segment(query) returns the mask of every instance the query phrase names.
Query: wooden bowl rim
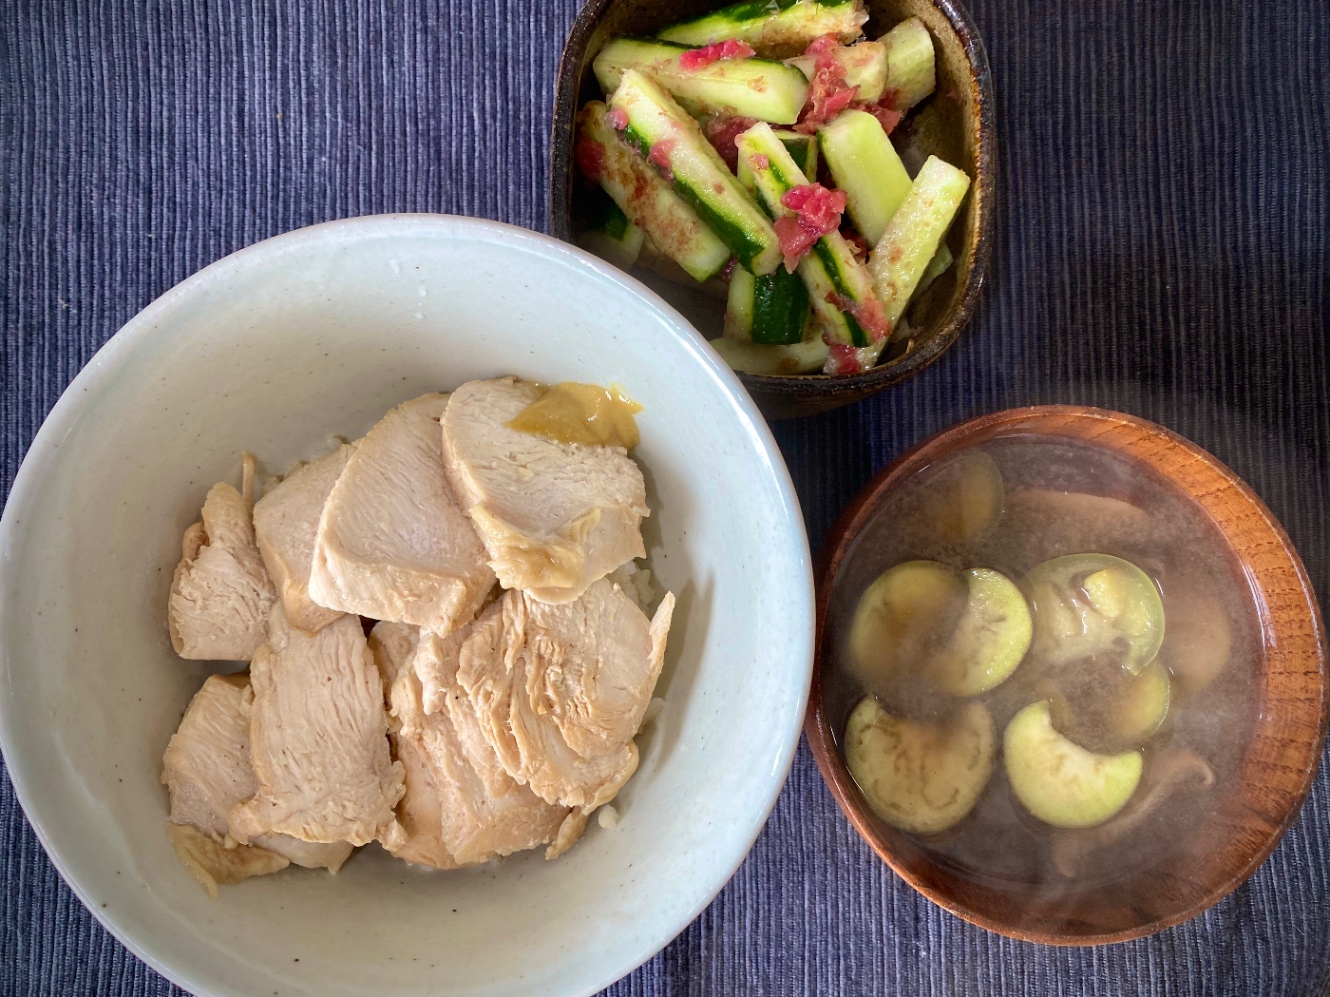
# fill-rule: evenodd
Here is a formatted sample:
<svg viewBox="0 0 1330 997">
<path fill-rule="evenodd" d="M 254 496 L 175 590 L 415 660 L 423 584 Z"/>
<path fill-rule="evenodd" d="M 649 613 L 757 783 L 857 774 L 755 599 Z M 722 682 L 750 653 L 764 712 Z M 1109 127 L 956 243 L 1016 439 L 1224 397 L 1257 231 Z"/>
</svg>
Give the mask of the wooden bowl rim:
<svg viewBox="0 0 1330 997">
<path fill-rule="evenodd" d="M 993 237 L 996 160 L 996 102 L 991 71 L 984 44 L 973 18 L 961 0 L 928 0 L 947 20 L 960 41 L 970 67 L 969 84 L 978 120 L 974 130 L 975 170 L 970 192 L 976 217 L 971 268 L 964 293 L 922 347 L 892 363 L 853 375 L 762 375 L 736 372 L 741 382 L 762 395 L 794 402 L 810 396 L 846 396 L 846 404 L 912 377 L 941 357 L 958 339 L 976 309 L 991 258 Z M 550 179 L 548 209 L 551 234 L 567 243 L 572 241 L 571 217 L 563 210 L 569 199 L 572 171 L 563 167 L 571 161 L 573 120 L 577 103 L 576 75 L 594 31 L 606 7 L 624 0 L 587 0 L 576 16 L 559 61 L 550 146 Z M 569 111 L 567 127 L 561 127 L 561 111 Z"/>
<path fill-rule="evenodd" d="M 1139 939 L 1191 919 L 1236 890 L 1268 858 L 1300 812 L 1318 768 L 1326 736 L 1330 698 L 1327 680 L 1327 641 L 1320 608 L 1308 574 L 1287 533 L 1262 500 L 1238 475 L 1205 449 L 1162 426 L 1125 413 L 1079 405 L 1046 405 L 1014 408 L 973 418 L 941 431 L 904 452 L 875 475 L 844 510 L 821 545 L 816 562 L 816 618 L 815 661 L 804 730 L 822 776 L 842 812 L 873 851 L 915 890 L 952 914 L 995 933 L 1020 940 L 1060 946 L 1098 945 Z M 823 707 L 822 676 L 825 624 L 832 582 L 851 544 L 875 512 L 883 497 L 900 482 L 936 459 L 981 442 L 1018 434 L 1064 436 L 1093 445 L 1097 437 L 1130 430 L 1166 442 L 1170 454 L 1182 453 L 1200 463 L 1218 482 L 1219 488 L 1191 496 L 1208 514 L 1214 498 L 1225 491 L 1237 495 L 1260 523 L 1296 580 L 1296 589 L 1275 593 L 1260 585 L 1268 605 L 1289 606 L 1304 614 L 1309 627 L 1308 653 L 1314 654 L 1318 679 L 1316 699 L 1281 704 L 1305 712 L 1294 714 L 1312 722 L 1317 733 L 1305 746 L 1298 761 L 1304 777 L 1284 799 L 1284 815 L 1266 839 L 1229 874 L 1184 909 L 1129 929 L 1095 934 L 1076 935 L 1040 928 L 1016 928 L 959 902 L 916 877 L 875 834 L 869 812 L 838 753 Z M 1075 436 L 1064 432 L 1068 422 L 1102 424 L 1102 433 Z M 1126 458 L 1141 461 L 1177 486 L 1155 457 L 1126 453 Z"/>
</svg>

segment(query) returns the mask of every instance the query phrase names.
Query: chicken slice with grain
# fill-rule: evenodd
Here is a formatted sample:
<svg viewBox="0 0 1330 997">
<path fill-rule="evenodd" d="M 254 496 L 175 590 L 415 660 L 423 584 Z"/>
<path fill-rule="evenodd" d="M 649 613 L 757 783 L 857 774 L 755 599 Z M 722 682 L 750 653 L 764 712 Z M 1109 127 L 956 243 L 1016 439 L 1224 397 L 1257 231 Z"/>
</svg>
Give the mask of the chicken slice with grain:
<svg viewBox="0 0 1330 997">
<path fill-rule="evenodd" d="M 492 792 L 470 763 L 448 713 L 424 714 L 420 682 L 411 665 L 419 645 L 437 642 L 435 636 L 404 624 L 378 623 L 369 641 L 382 672 L 393 674 L 389 690 L 393 747 L 406 772 L 406 793 L 397 811 L 407 840 L 390 849 L 398 858 L 443 869 L 475 864 L 554 841 L 570 811 L 550 805 L 510 779 L 501 791 Z M 456 658 L 456 640 L 443 638 Z"/>
<path fill-rule="evenodd" d="M 640 530 L 641 519 L 649 514 L 642 472 L 623 448 L 561 443 L 510 428 L 508 424 L 542 394 L 540 386 L 511 378 L 469 382 L 453 393 L 443 419 L 443 448 L 447 475 L 485 545 L 491 565 L 504 588 L 526 590 L 542 601 L 556 603 L 577 599 L 590 584 L 622 564 L 645 553 Z"/>
<path fill-rule="evenodd" d="M 279 870 L 290 862 L 310 868 L 326 868 L 335 873 L 353 850 L 349 843 L 309 843 L 281 834 L 255 836 L 249 845 L 238 845 L 230 832 L 230 807 L 253 796 L 256 784 L 250 758 L 249 722 L 252 693 L 246 675 L 210 676 L 192 699 L 164 754 L 162 781 L 169 789 L 171 807 L 167 832 L 181 860 L 211 895 L 216 896 L 217 886 Z"/>
<path fill-rule="evenodd" d="M 329 454 L 292 472 L 254 505 L 253 520 L 258 547 L 268 572 L 280 595 L 288 622 L 298 629 L 315 632 L 342 615 L 341 611 L 320 606 L 309 597 L 309 583 L 319 522 L 327 499 L 355 449 L 353 444 L 345 444 Z"/>
<path fill-rule="evenodd" d="M 393 812 L 403 793 L 403 768 L 390 757 L 381 681 L 358 617 L 345 615 L 312 635 L 289 627 L 279 603 L 271 612 L 269 641 L 255 654 L 250 672 L 254 695 L 251 711 L 251 759 L 258 787 L 252 799 L 231 808 L 232 835 L 244 844 L 259 834 L 279 832 L 310 842 L 348 841 L 359 846 L 376 839 L 395 845 L 403 833 Z"/>
<path fill-rule="evenodd" d="M 475 710 L 483 732 L 507 772 L 549 802 L 575 807 L 585 814 L 611 800 L 636 769 L 638 757 L 633 739 L 640 727 L 661 669 L 675 599 L 668 593 L 651 621 L 616 585 L 602 579 L 592 584 L 578 600 L 553 606 L 519 591 L 509 591 L 476 622 L 461 649 L 457 678 Z"/>
<path fill-rule="evenodd" d="M 448 402 L 447 394 L 429 394 L 402 404 L 390 411 L 359 443 L 328 498 L 320 520 L 309 587 L 310 595 L 319 605 L 380 620 L 410 623 L 445 633 L 472 618 L 495 581 L 479 539 L 462 510 L 443 472 L 439 420 Z"/>
<path fill-rule="evenodd" d="M 268 610 L 277 597 L 257 547 L 251 515 L 254 468 L 253 457 L 245 454 L 242 492 L 225 482 L 214 485 L 206 496 L 201 519 L 186 530 L 182 543 L 182 558 L 174 573 L 168 604 L 168 629 L 176 653 L 188 659 L 248 661 L 266 638 Z"/>
</svg>

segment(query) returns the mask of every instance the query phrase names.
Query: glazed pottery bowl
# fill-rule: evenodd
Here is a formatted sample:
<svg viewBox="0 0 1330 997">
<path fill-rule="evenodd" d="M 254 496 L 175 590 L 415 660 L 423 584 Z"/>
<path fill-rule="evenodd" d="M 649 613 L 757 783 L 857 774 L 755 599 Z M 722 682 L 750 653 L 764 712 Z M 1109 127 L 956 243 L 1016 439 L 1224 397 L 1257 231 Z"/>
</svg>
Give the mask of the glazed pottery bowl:
<svg viewBox="0 0 1330 997">
<path fill-rule="evenodd" d="M 982 42 L 969 12 L 956 0 L 866 0 L 870 18 L 864 32 L 874 39 L 905 18 L 918 16 L 933 36 L 938 80 L 935 93 L 912 111 L 892 136 L 907 165 L 916 168 L 933 153 L 969 174 L 973 184 L 947 239 L 957 261 L 911 307 L 910 318 L 917 335 L 909 353 L 859 374 L 837 377 L 822 375 L 773 376 L 742 373 L 739 377 L 767 416 L 782 417 L 815 413 L 849 404 L 910 378 L 939 358 L 960 336 L 976 307 L 991 253 L 996 162 L 995 103 L 992 78 Z M 575 21 L 560 64 L 550 155 L 550 221 L 552 234 L 570 242 L 578 235 L 587 188 L 577 173 L 573 158 L 575 115 L 584 102 L 601 96 L 590 67 L 602 47 L 616 35 L 649 36 L 668 24 L 721 6 L 711 0 L 588 0 Z M 634 272 L 674 305 L 710 339 L 720 334 L 725 302 L 700 291 L 645 272 Z"/>
<path fill-rule="evenodd" d="M 90 910 L 140 958 L 179 985 L 199 995 L 586 995 L 607 986 L 658 951 L 706 907 L 749 850 L 786 776 L 803 719 L 811 661 L 812 581 L 802 518 L 783 462 L 760 415 L 728 369 L 674 311 L 630 278 L 562 242 L 508 226 L 441 215 L 364 217 L 296 231 L 244 249 L 191 277 L 145 309 L 111 339 L 66 390 L 30 447 L 0 521 L 0 744 L 20 802 L 58 870 Z M 622 820 L 612 830 L 596 826 L 557 862 L 534 852 L 447 874 L 408 866 L 371 844 L 334 876 L 296 868 L 228 887 L 212 902 L 173 854 L 164 831 L 169 800 L 159 780 L 163 749 L 210 668 L 175 656 L 165 628 L 167 596 L 182 537 L 213 482 L 237 480 L 242 450 L 276 471 L 325 451 L 333 434 L 356 439 L 396 402 L 503 373 L 544 381 L 615 382 L 642 405 L 640 449 L 652 514 L 643 526 L 652 573 L 679 597 L 658 694 L 665 708 L 640 737 L 641 765 L 616 802 Z"/>
</svg>

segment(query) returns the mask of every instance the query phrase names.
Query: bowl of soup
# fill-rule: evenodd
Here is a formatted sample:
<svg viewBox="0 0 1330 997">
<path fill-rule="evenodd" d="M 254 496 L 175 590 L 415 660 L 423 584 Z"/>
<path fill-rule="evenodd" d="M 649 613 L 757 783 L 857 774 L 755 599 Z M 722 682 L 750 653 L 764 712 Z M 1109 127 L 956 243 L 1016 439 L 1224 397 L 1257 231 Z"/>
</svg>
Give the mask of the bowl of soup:
<svg viewBox="0 0 1330 997">
<path fill-rule="evenodd" d="M 1033 407 L 986 415 L 945 431 L 905 454 L 878 475 L 843 514 L 823 548 L 819 570 L 817 658 L 806 730 L 820 769 L 843 811 L 876 853 L 920 893 L 967 921 L 1009 936 L 1052 944 L 1097 944 L 1139 937 L 1187 920 L 1231 893 L 1268 857 L 1301 808 L 1320 757 L 1327 721 L 1327 653 L 1321 614 L 1305 570 L 1282 527 L 1254 492 L 1216 458 L 1167 429 L 1128 415 L 1081 407 Z"/>
</svg>

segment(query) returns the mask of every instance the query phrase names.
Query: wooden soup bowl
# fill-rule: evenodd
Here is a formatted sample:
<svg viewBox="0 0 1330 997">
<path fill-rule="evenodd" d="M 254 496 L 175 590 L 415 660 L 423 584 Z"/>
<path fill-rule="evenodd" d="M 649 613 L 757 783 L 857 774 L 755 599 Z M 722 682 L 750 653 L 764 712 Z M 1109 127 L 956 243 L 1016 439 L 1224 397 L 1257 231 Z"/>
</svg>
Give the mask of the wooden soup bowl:
<svg viewBox="0 0 1330 997">
<path fill-rule="evenodd" d="M 805 730 L 826 784 L 858 832 L 889 866 L 924 896 L 965 920 L 1013 938 L 1058 945 L 1100 944 L 1142 937 L 1194 917 L 1233 891 L 1268 857 L 1298 813 L 1318 766 L 1327 726 L 1327 650 L 1321 614 L 1309 578 L 1284 529 L 1250 487 L 1211 454 L 1164 428 L 1133 416 L 1086 407 L 1050 406 L 1014 409 L 980 417 L 943 431 L 896 459 L 864 488 L 833 527 L 819 555 L 817 653 Z M 1192 847 L 1116 882 L 1063 890 L 1056 903 L 1041 902 L 1037 893 L 1002 882 L 977 883 L 937 860 L 912 836 L 887 825 L 870 809 L 848 771 L 830 726 L 844 718 L 828 715 L 823 681 L 832 664 L 827 619 L 832 588 L 855 540 L 896 487 L 933 462 L 979 444 L 1013 436 L 1076 441 L 1113 452 L 1172 489 L 1220 536 L 1234 570 L 1250 584 L 1252 619 L 1258 624 L 1252 730 L 1232 778 L 1216 785 L 1210 818 L 1189 829 Z"/>
<path fill-rule="evenodd" d="M 916 333 L 913 347 L 905 356 L 856 375 L 834 377 L 818 374 L 783 376 L 738 374 L 767 417 L 777 418 L 810 414 L 850 404 L 915 375 L 938 358 L 956 341 L 977 305 L 991 251 L 996 163 L 995 101 L 991 73 L 981 39 L 968 11 L 956 0 L 867 0 L 866 37 L 876 38 L 900 21 L 917 15 L 928 28 L 936 47 L 937 90 L 911 112 L 892 135 L 906 162 L 920 164 L 931 153 L 966 171 L 973 183 L 946 240 L 957 260 L 910 308 L 911 323 Z M 650 36 L 670 23 L 725 6 L 716 0 L 588 0 L 575 20 L 560 62 L 551 138 L 549 216 L 552 235 L 569 242 L 576 238 L 588 188 L 576 171 L 573 156 L 575 114 L 589 100 L 601 98 L 590 64 L 608 41 L 618 35 Z M 720 335 L 725 301 L 638 268 L 633 272 L 679 310 L 709 339 Z"/>
</svg>

